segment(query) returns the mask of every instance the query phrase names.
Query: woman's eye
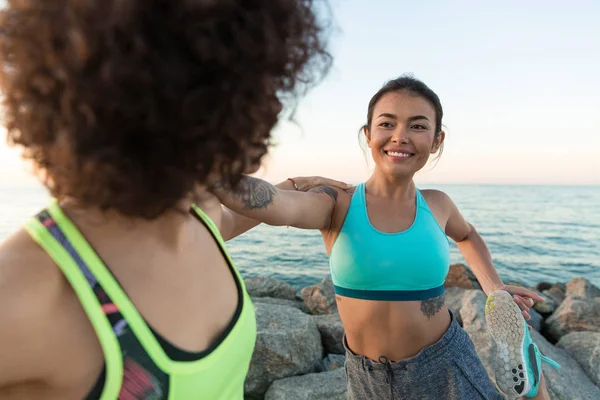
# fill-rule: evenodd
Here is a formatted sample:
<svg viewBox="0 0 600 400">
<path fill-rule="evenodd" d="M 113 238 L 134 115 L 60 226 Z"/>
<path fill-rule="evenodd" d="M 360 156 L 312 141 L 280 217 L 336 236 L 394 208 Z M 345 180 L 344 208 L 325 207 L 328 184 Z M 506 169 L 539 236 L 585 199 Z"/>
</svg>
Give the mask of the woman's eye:
<svg viewBox="0 0 600 400">
<path fill-rule="evenodd" d="M 391 123 L 387 122 L 383 122 L 378 125 L 381 127 L 387 128 L 391 128 L 394 126 Z"/>
<path fill-rule="evenodd" d="M 428 129 L 424 126 L 419 124 L 414 124 L 416 125 L 412 125 L 411 128 L 414 129 L 419 130 L 423 130 Z"/>
</svg>

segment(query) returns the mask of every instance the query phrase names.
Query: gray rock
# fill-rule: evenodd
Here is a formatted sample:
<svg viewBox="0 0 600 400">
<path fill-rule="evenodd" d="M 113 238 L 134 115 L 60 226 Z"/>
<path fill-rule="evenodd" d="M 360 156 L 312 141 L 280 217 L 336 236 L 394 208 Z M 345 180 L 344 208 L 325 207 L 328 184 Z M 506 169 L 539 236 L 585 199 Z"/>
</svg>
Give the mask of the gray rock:
<svg viewBox="0 0 600 400">
<path fill-rule="evenodd" d="M 320 334 L 314 321 L 311 317 L 294 308 L 284 306 L 261 303 L 256 303 L 257 337 L 255 349 L 245 383 L 245 393 L 248 398 L 261 399 L 273 381 L 292 376 L 315 372 L 320 366 L 323 352 Z"/>
<path fill-rule="evenodd" d="M 296 289 L 287 283 L 273 278 L 265 277 L 254 277 L 252 278 L 248 278 L 244 280 L 247 291 L 253 297 L 268 297 L 291 300 L 296 300 Z"/>
<path fill-rule="evenodd" d="M 564 349 L 569 355 L 575 359 L 595 384 L 600 387 L 600 333 L 596 332 L 574 332 L 563 336 L 557 344 L 558 347 Z"/>
<path fill-rule="evenodd" d="M 566 284 L 564 283 L 558 282 L 553 285 L 553 286 L 558 288 L 559 289 L 564 293 L 566 293 Z"/>
<path fill-rule="evenodd" d="M 542 291 L 543 295 L 544 295 L 550 298 L 554 301 L 555 307 L 556 308 L 558 308 L 565 298 L 565 292 L 561 287 L 559 284 L 555 284 L 550 289 Z"/>
<path fill-rule="evenodd" d="M 491 337 L 487 331 L 487 326 L 485 318 L 485 304 L 487 297 L 481 290 L 472 290 L 466 292 L 463 298 L 460 312 L 463 322 L 463 329 L 467 332 L 473 343 L 477 353 L 493 382 L 495 382 L 494 362 L 495 358 L 495 344 Z"/>
<path fill-rule="evenodd" d="M 299 309 L 303 312 L 308 313 L 309 311 L 307 307 L 306 307 L 304 303 L 297 300 L 290 300 L 278 298 L 266 297 L 252 297 L 253 304 L 260 303 L 273 304 L 278 305 L 287 306 Z"/>
<path fill-rule="evenodd" d="M 571 332 L 584 331 L 600 331 L 600 298 L 589 299 L 582 297 L 568 296 L 562 303 L 552 316 L 546 320 L 546 334 L 553 340 L 557 341 L 563 336 Z"/>
<path fill-rule="evenodd" d="M 337 354 L 328 354 L 322 361 L 322 371 L 332 371 L 337 369 L 344 368 L 345 359 L 345 355 Z"/>
<path fill-rule="evenodd" d="M 337 312 L 337 308 L 334 289 L 331 277 L 326 277 L 318 284 L 307 287 L 301 290 L 301 295 L 304 303 L 312 314 L 318 315 L 334 313 Z"/>
<path fill-rule="evenodd" d="M 530 309 L 529 313 L 532 319 L 526 322 L 534 329 L 538 332 L 542 330 L 543 318 L 535 309 Z"/>
<path fill-rule="evenodd" d="M 320 333 L 323 347 L 326 353 L 339 354 L 345 354 L 345 350 L 343 346 L 343 341 L 344 329 L 339 314 L 332 314 L 313 316 L 313 317 Z"/>
<path fill-rule="evenodd" d="M 470 269 L 466 265 L 462 264 L 452 264 L 449 269 L 449 272 L 445 280 L 444 286 L 447 288 L 450 287 L 458 287 L 466 289 L 482 289 L 476 278 Z"/>
<path fill-rule="evenodd" d="M 537 291 L 541 292 L 545 290 L 550 289 L 552 286 L 553 285 L 547 282 L 539 282 L 535 287 Z"/>
<path fill-rule="evenodd" d="M 343 368 L 332 371 L 319 373 L 314 373 L 301 376 L 292 377 L 275 381 L 268 390 L 265 396 L 265 400 L 347 400 L 346 387 L 346 378 L 345 371 Z"/>
<path fill-rule="evenodd" d="M 460 311 L 462 307 L 462 301 L 464 296 L 469 290 L 463 288 L 457 287 L 446 287 L 445 290 L 445 299 L 447 307 L 451 310 L 457 321 L 461 326 L 463 325 L 462 318 L 460 314 Z"/>
<path fill-rule="evenodd" d="M 555 300 L 542 292 L 535 291 L 546 301 L 540 302 L 536 302 L 533 307 L 535 310 L 543 316 L 548 316 L 552 314 L 556 310 L 557 306 Z"/>
<path fill-rule="evenodd" d="M 537 345 L 542 353 L 562 365 L 560 370 L 556 370 L 547 364 L 542 362 L 542 368 L 549 391 L 553 399 L 562 400 L 595 400 L 600 399 L 600 389 L 594 384 L 581 367 L 565 350 L 555 347 L 549 342 L 539 333 L 535 331 L 530 331 L 533 340 Z"/>
<path fill-rule="evenodd" d="M 600 289 L 584 278 L 580 277 L 574 279 L 567 283 L 566 288 L 566 296 L 577 296 L 589 298 L 600 297 Z"/>
</svg>

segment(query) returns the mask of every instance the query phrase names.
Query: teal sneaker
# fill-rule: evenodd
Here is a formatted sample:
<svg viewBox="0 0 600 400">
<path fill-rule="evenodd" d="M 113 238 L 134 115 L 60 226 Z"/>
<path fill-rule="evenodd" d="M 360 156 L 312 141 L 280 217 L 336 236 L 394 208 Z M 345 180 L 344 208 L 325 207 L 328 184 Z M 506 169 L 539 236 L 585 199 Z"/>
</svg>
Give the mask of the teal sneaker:
<svg viewBox="0 0 600 400">
<path fill-rule="evenodd" d="M 542 372 L 541 364 L 542 360 L 555 368 L 560 368 L 559 364 L 549 358 L 542 355 L 537 346 L 531 339 L 527 323 L 521 313 L 520 307 L 515 303 L 511 294 L 505 291 L 501 290 L 493 293 L 487 298 L 485 312 L 488 329 L 496 344 L 497 348 L 495 371 L 496 382 L 501 391 L 510 396 L 518 396 L 533 397 L 537 395 Z"/>
</svg>

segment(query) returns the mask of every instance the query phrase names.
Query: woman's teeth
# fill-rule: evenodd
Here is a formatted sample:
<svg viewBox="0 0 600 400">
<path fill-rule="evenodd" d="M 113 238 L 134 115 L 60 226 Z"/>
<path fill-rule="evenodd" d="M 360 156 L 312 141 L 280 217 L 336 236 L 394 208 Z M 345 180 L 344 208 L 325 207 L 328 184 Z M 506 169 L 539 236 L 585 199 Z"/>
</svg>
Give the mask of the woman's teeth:
<svg viewBox="0 0 600 400">
<path fill-rule="evenodd" d="M 387 152 L 388 155 L 396 157 L 400 157 L 407 158 L 411 156 L 413 154 L 408 153 L 398 152 Z"/>
</svg>

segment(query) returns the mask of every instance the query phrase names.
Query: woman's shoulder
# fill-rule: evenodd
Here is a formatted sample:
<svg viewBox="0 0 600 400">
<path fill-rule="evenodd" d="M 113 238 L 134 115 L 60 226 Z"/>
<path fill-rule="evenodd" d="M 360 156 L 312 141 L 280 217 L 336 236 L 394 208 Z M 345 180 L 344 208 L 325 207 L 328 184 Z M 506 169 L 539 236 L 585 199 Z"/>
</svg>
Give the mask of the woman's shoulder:
<svg viewBox="0 0 600 400">
<path fill-rule="evenodd" d="M 433 214 L 440 217 L 440 218 L 444 219 L 451 213 L 455 206 L 452 200 L 449 195 L 444 192 L 440 190 L 434 189 L 424 189 L 420 191 L 427 205 Z"/>
<path fill-rule="evenodd" d="M 24 311 L 36 312 L 45 307 L 60 290 L 65 282 L 64 276 L 44 250 L 37 244 L 25 230 L 21 228 L 6 239 L 0 245 L 0 299 L 9 301 L 2 301 L 3 308 L 7 305 L 29 309 Z"/>
<path fill-rule="evenodd" d="M 24 229 L 20 229 L 5 240 L 0 245 L 0 312 L 0 352 L 7 363 L 11 363 L 12 367 L 0 362 L 0 371 L 4 371 L 3 367 L 10 368 L 15 377 L 24 374 L 33 380 L 45 367 L 39 357 L 35 368 L 24 365 L 33 360 L 43 343 L 47 340 L 48 330 L 57 314 L 56 309 L 64 303 L 67 283 L 61 272 L 46 253 L 38 246 Z M 27 354 L 26 348 L 31 350 L 31 354 Z M 10 376 L 5 378 L 11 380 Z"/>
<path fill-rule="evenodd" d="M 452 203 L 452 201 L 449 195 L 442 191 L 437 189 L 423 189 L 419 190 L 423 197 L 427 202 L 428 204 L 445 205 Z"/>
</svg>

